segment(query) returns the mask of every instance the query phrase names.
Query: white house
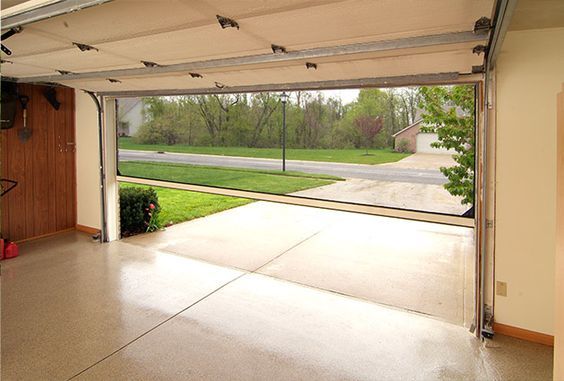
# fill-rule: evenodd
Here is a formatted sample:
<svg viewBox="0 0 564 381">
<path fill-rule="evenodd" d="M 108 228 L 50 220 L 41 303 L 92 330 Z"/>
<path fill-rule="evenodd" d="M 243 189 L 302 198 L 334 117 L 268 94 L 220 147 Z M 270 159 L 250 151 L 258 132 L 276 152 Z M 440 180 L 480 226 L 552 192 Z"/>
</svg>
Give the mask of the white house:
<svg viewBox="0 0 564 381">
<path fill-rule="evenodd" d="M 119 99 L 118 116 L 118 134 L 121 136 L 135 136 L 138 131 L 140 126 L 145 122 L 143 113 L 144 105 L 141 98 L 123 98 Z"/>
</svg>

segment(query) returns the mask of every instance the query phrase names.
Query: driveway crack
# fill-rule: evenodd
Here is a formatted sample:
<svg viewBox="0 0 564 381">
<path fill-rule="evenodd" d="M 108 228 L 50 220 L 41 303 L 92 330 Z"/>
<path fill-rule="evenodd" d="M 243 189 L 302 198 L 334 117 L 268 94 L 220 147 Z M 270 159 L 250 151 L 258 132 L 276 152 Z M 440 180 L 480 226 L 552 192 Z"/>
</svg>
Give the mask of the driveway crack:
<svg viewBox="0 0 564 381">
<path fill-rule="evenodd" d="M 319 234 L 320 232 L 324 230 L 325 229 L 321 229 L 301 240 L 287 249 L 283 251 L 279 254 L 257 268 L 249 272 L 251 274 L 256 273 L 263 268 L 279 258 L 290 251 L 306 242 L 307 241 Z"/>
</svg>

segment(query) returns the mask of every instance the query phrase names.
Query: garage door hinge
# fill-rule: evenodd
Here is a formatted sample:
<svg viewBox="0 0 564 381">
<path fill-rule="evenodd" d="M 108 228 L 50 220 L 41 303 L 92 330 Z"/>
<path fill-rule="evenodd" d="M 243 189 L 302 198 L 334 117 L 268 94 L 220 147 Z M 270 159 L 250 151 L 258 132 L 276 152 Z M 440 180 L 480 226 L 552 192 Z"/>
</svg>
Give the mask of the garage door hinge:
<svg viewBox="0 0 564 381">
<path fill-rule="evenodd" d="M 487 17 L 482 17 L 475 22 L 473 32 L 478 35 L 484 35 L 488 33 L 490 31 L 491 27 L 491 20 Z"/>
<path fill-rule="evenodd" d="M 475 65 L 473 66 L 472 67 L 472 74 L 480 74 L 485 73 L 485 66 L 483 65 Z"/>
<path fill-rule="evenodd" d="M 99 49 L 89 45 L 81 43 L 76 42 L 72 42 L 72 44 L 78 48 L 82 52 L 94 50 L 92 51 L 99 51 Z"/>
<path fill-rule="evenodd" d="M 222 29 L 229 28 L 234 28 L 239 29 L 240 27 L 238 23 L 234 20 L 230 18 L 223 16 L 219 15 L 215 15 Z"/>
<path fill-rule="evenodd" d="M 480 44 L 482 45 L 477 45 L 473 48 L 472 52 L 475 54 L 479 55 L 483 53 L 487 53 L 487 47 L 488 46 Z"/>
</svg>

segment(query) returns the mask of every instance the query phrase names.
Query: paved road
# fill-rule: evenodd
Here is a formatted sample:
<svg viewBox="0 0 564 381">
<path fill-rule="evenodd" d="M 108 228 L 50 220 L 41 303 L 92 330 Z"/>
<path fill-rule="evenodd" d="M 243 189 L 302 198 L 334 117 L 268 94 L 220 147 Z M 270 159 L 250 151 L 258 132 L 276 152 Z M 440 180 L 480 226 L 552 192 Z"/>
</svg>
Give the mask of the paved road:
<svg viewBox="0 0 564 381">
<path fill-rule="evenodd" d="M 315 174 L 324 174 L 348 178 L 401 182 L 427 184 L 444 184 L 446 179 L 439 170 L 403 168 L 395 168 L 391 166 L 382 166 L 340 163 L 286 160 L 286 169 L 290 171 L 296 171 Z M 281 160 L 272 159 L 250 158 L 227 156 L 171 153 L 159 153 L 147 151 L 120 150 L 119 155 L 121 161 L 143 161 L 177 163 L 212 166 L 244 168 L 266 170 L 281 170 Z"/>
</svg>

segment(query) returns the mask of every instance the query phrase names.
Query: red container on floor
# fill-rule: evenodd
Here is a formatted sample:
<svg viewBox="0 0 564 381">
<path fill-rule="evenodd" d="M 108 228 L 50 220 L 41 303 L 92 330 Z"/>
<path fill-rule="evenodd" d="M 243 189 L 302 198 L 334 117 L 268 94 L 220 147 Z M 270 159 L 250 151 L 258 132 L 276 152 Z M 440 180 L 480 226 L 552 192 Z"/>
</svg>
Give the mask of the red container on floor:
<svg viewBox="0 0 564 381">
<path fill-rule="evenodd" d="M 4 253 L 4 259 L 7 259 L 16 257 L 19 255 L 19 251 L 17 245 L 13 242 L 9 242 L 5 244 Z"/>
</svg>

